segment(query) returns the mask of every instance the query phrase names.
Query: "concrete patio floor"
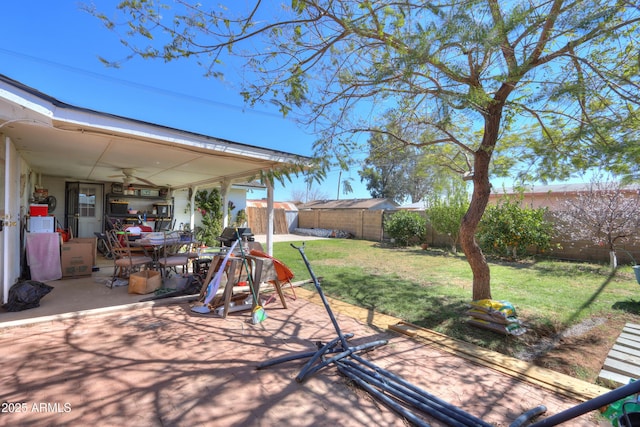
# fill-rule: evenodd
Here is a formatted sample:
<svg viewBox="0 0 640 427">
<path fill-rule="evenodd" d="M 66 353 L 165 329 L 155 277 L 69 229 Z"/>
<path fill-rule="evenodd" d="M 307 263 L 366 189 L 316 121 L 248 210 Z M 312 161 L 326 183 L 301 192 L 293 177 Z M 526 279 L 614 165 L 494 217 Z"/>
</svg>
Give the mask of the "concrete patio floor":
<svg viewBox="0 0 640 427">
<path fill-rule="evenodd" d="M 0 425 L 31 426 L 333 426 L 407 426 L 406 422 L 365 392 L 350 384 L 331 365 L 301 383 L 294 381 L 305 361 L 294 361 L 261 370 L 254 369 L 258 363 L 295 352 L 313 350 L 315 342 L 332 340 L 336 335 L 324 307 L 310 301 L 301 288 L 297 300 L 288 300 L 289 308 L 285 311 L 277 301 L 267 305 L 268 319 L 257 325 L 251 324 L 249 312 L 231 313 L 226 319 L 193 313 L 188 302 L 181 300 L 138 303 L 144 296 L 128 294 L 126 287 L 110 289 L 102 284 L 111 271 L 107 264 L 90 278 L 50 282 L 56 289 L 42 299 L 41 307 L 16 313 L 0 312 L 0 402 L 14 403 L 12 413 L 0 413 Z M 366 358 L 442 399 L 496 426 L 506 426 L 525 410 L 544 403 L 550 416 L 578 402 L 404 336 L 358 321 L 343 311 L 334 312 L 343 331 L 354 333 L 354 344 L 386 338 L 390 343 L 365 354 Z M 601 421 L 592 413 L 566 423 L 573 426 L 611 425 Z M 434 426 L 444 425 L 434 420 L 427 420 Z"/>
<path fill-rule="evenodd" d="M 129 294 L 127 286 L 116 287 L 112 288 L 106 286 L 113 274 L 113 262 L 98 255 L 97 263 L 100 270 L 90 276 L 52 281 L 46 284 L 55 287 L 53 291 L 42 299 L 39 307 L 28 310 L 16 312 L 6 312 L 0 308 L 0 327 L 20 325 L 26 322 L 35 322 L 63 317 L 76 317 L 80 315 L 102 313 L 119 310 L 136 308 L 147 305 L 166 304 L 164 300 L 154 302 L 137 304 L 150 295 L 143 295 Z M 274 235 L 274 241 L 285 241 L 301 245 L 304 241 L 322 239 L 311 236 L 289 235 Z M 256 235 L 255 240 L 263 244 L 267 241 L 265 235 Z M 171 279 L 163 285 L 170 288 L 174 286 Z"/>
</svg>

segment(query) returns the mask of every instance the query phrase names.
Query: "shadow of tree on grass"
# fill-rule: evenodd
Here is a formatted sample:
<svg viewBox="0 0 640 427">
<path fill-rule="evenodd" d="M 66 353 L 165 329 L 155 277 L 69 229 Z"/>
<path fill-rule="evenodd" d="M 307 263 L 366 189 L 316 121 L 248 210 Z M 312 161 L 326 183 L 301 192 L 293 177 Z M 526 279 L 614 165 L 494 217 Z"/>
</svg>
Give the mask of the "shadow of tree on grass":
<svg viewBox="0 0 640 427">
<path fill-rule="evenodd" d="M 620 301 L 613 304 L 612 308 L 632 314 L 636 315 L 640 315 L 640 301 L 633 300 Z"/>
</svg>

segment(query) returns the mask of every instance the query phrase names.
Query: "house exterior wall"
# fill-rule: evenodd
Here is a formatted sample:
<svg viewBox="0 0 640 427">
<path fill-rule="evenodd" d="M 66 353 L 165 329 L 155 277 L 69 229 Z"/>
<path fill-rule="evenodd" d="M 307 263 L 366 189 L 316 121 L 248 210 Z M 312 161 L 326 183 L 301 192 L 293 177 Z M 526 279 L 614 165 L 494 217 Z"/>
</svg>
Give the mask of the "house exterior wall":
<svg viewBox="0 0 640 427">
<path fill-rule="evenodd" d="M 574 192 L 569 193 L 563 192 L 549 192 L 547 193 L 525 193 L 523 196 L 522 204 L 528 207 L 535 209 L 543 207 L 547 207 L 551 210 L 559 210 L 561 207 L 563 202 L 570 197 L 576 197 Z M 495 205 L 506 195 L 503 193 L 492 193 L 489 198 L 489 205 Z M 515 196 L 512 194 L 507 194 L 507 196 Z"/>
<path fill-rule="evenodd" d="M 53 214 L 60 225 L 65 225 L 65 183 L 66 179 L 61 177 L 42 176 L 41 181 L 44 187 L 48 189 L 49 195 L 53 195 L 57 199 L 58 203 L 57 207 Z M 188 208 L 190 202 L 187 189 L 182 189 L 171 192 L 170 197 L 172 197 L 174 205 L 173 214 L 175 221 L 174 229 L 182 229 L 186 227 L 190 228 L 190 211 Z M 233 188 L 229 192 L 228 197 L 235 207 L 231 215 L 230 221 L 233 221 L 238 211 L 246 208 L 246 190 Z M 27 184 L 25 191 L 25 205 L 28 212 L 28 200 L 36 183 L 35 181 Z M 201 225 L 201 215 L 196 212 L 194 220 L 196 226 Z M 105 192 L 109 191 L 111 182 L 105 182 Z M 142 200 L 144 205 L 149 205 L 150 202 Z"/>
<path fill-rule="evenodd" d="M 184 229 L 187 225 L 191 230 L 190 223 L 191 219 L 190 214 L 190 210 L 188 209 L 190 201 L 188 195 L 189 194 L 188 189 L 182 189 L 180 190 L 172 191 L 170 195 L 173 197 L 174 208 L 173 212 L 175 221 L 175 228 L 180 229 Z"/>
<path fill-rule="evenodd" d="M 580 192 L 578 191 L 550 191 L 546 192 L 527 192 L 523 193 L 522 205 L 536 209 L 545 207 L 552 211 L 556 211 L 561 210 L 565 201 L 575 199 Z M 500 199 L 506 196 L 515 196 L 513 193 L 507 194 L 501 192 L 491 193 L 489 199 L 489 204 L 496 205 Z M 622 193 L 627 197 L 637 197 L 638 193 L 637 190 L 622 190 Z"/>
</svg>

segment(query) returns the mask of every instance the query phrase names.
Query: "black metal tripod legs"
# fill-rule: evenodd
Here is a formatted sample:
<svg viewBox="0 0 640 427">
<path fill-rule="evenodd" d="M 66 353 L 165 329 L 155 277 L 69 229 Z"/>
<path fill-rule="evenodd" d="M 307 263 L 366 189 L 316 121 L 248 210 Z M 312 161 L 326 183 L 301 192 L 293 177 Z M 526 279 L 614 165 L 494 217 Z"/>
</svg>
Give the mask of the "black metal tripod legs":
<svg viewBox="0 0 640 427">
<path fill-rule="evenodd" d="M 286 356 L 262 363 L 256 369 L 261 369 L 281 363 L 296 360 L 310 358 L 296 378 L 297 382 L 302 382 L 307 376 L 315 373 L 324 367 L 357 353 L 369 350 L 387 343 L 387 340 L 379 340 L 355 346 L 351 346 L 346 340 L 354 335 L 352 334 L 343 334 L 331 309 L 318 280 L 304 252 L 304 246 L 298 247 L 290 245 L 299 251 L 311 276 L 313 282 L 334 327 L 337 337 L 324 345 L 320 344 L 317 351 L 300 353 Z M 326 357 L 331 354 L 335 354 L 332 357 Z"/>
</svg>

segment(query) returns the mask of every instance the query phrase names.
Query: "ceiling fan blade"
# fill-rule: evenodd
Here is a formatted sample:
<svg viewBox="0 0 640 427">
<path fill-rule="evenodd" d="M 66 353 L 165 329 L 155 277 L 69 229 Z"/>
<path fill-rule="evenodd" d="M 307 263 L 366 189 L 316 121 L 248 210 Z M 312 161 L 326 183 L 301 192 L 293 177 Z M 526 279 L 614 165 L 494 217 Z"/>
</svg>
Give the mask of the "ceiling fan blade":
<svg viewBox="0 0 640 427">
<path fill-rule="evenodd" d="M 114 175 L 106 176 L 109 178 L 117 178 L 124 177 L 124 175 L 122 174 L 117 174 L 119 175 Z"/>
<path fill-rule="evenodd" d="M 158 187 L 152 182 L 147 180 L 136 176 L 132 176 L 132 178 L 136 178 L 135 179 L 153 187 Z"/>
</svg>

